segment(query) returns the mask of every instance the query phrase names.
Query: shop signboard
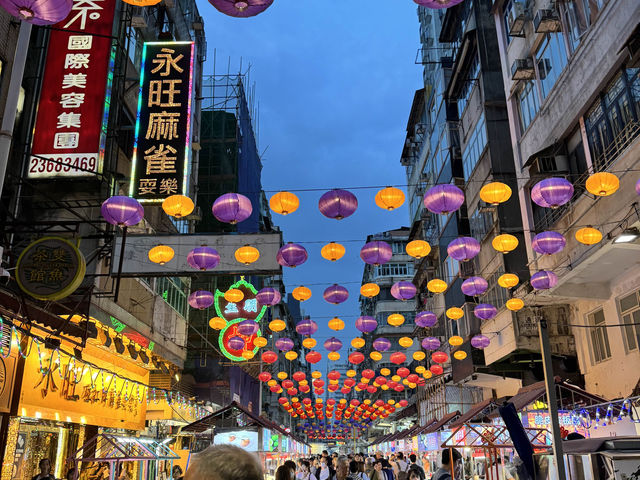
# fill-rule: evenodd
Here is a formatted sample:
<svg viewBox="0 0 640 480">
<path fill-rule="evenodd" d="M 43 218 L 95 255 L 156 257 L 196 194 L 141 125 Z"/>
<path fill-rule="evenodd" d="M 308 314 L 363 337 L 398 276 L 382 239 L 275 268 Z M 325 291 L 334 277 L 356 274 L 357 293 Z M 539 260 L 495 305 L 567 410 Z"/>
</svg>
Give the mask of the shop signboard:
<svg viewBox="0 0 640 480">
<path fill-rule="evenodd" d="M 524 427 L 546 429 L 551 431 L 551 424 L 549 412 L 543 410 L 527 411 L 525 415 L 521 415 Z M 576 425 L 572 416 L 571 412 L 565 411 L 559 411 L 558 415 L 560 427 L 569 433 L 576 432 L 588 438 L 590 433 L 586 429 L 579 425 Z"/>
<path fill-rule="evenodd" d="M 412 450 L 415 452 L 419 451 L 418 450 L 418 436 L 414 436 L 413 438 L 412 436 Z"/>
<path fill-rule="evenodd" d="M 263 428 L 262 431 L 262 446 L 261 451 L 265 452 L 269 452 L 270 451 L 269 446 L 271 438 L 271 430 L 267 429 L 268 428 Z"/>
<path fill-rule="evenodd" d="M 258 431 L 241 430 L 236 431 L 232 431 L 219 433 L 214 436 L 214 444 L 218 445 L 221 444 L 227 444 L 236 446 L 248 451 L 255 452 L 259 451 L 258 435 Z"/>
<path fill-rule="evenodd" d="M 432 432 L 419 436 L 423 438 L 422 439 L 424 451 L 434 451 L 440 448 L 439 436 L 438 432 Z"/>
</svg>

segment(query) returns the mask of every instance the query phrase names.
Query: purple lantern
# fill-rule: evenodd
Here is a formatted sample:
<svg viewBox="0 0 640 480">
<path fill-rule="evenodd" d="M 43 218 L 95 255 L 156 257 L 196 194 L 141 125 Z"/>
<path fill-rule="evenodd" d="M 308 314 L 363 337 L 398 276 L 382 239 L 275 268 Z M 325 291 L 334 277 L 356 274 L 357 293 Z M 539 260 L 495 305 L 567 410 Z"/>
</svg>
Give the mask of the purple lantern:
<svg viewBox="0 0 640 480">
<path fill-rule="evenodd" d="M 452 6 L 456 5 L 462 2 L 464 0 L 413 0 L 417 4 L 428 8 L 437 9 L 448 8 Z"/>
<path fill-rule="evenodd" d="M 290 338 L 284 337 L 275 341 L 275 347 L 284 352 L 291 350 L 294 346 L 294 342 Z"/>
<path fill-rule="evenodd" d="M 482 320 L 486 320 L 494 318 L 497 314 L 498 311 L 496 307 L 490 304 L 483 303 L 477 305 L 474 309 L 474 315 Z"/>
<path fill-rule="evenodd" d="M 532 247 L 537 253 L 549 255 L 557 253 L 563 250 L 566 244 L 566 240 L 562 234 L 554 231 L 544 231 L 535 236 L 532 241 Z"/>
<path fill-rule="evenodd" d="M 57 23 L 65 19 L 69 14 L 73 5 L 73 0 L 6 0 L 2 2 L 2 7 L 11 15 L 29 23 L 36 25 L 48 25 Z"/>
<path fill-rule="evenodd" d="M 533 202 L 542 207 L 548 208 L 552 207 L 544 200 L 540 193 L 540 187 L 539 183 L 533 186 L 530 193 L 531 199 Z"/>
<path fill-rule="evenodd" d="M 450 242 L 447 248 L 448 255 L 452 258 L 459 261 L 467 261 L 473 258 L 479 254 L 481 247 L 479 242 L 474 237 L 459 237 Z"/>
<path fill-rule="evenodd" d="M 479 296 L 484 294 L 488 288 L 488 282 L 484 278 L 475 276 L 464 280 L 461 286 L 462 293 L 468 296 Z"/>
<path fill-rule="evenodd" d="M 414 297 L 417 293 L 417 289 L 413 283 L 408 281 L 400 281 L 393 284 L 390 291 L 392 296 L 398 300 L 408 300 Z"/>
<path fill-rule="evenodd" d="M 315 333 L 318 329 L 317 323 L 312 320 L 308 318 L 304 319 L 297 323 L 296 328 L 297 333 L 301 335 L 311 335 Z"/>
<path fill-rule="evenodd" d="M 636 182 L 635 189 L 637 194 L 640 195 L 640 179 Z"/>
<path fill-rule="evenodd" d="M 244 221 L 251 216 L 253 210 L 250 199 L 241 194 L 233 193 L 228 193 L 222 195 L 215 200 L 212 207 L 212 212 L 215 218 L 221 222 L 233 224 Z"/>
<path fill-rule="evenodd" d="M 348 291 L 345 287 L 335 284 L 325 289 L 323 296 L 326 302 L 336 305 L 342 303 L 348 299 L 349 295 Z"/>
<path fill-rule="evenodd" d="M 228 345 L 231 350 L 241 350 L 243 349 L 245 345 L 245 341 L 241 337 L 235 336 L 231 337 L 228 341 Z"/>
<path fill-rule="evenodd" d="M 471 340 L 471 344 L 474 348 L 483 349 L 489 346 L 490 344 L 490 339 L 484 335 L 480 335 L 473 336 Z"/>
<path fill-rule="evenodd" d="M 190 251 L 187 257 L 187 262 L 192 268 L 204 271 L 215 268 L 220 263 L 220 255 L 215 249 L 205 246 L 197 247 Z"/>
<path fill-rule="evenodd" d="M 380 338 L 375 339 L 372 344 L 374 349 L 379 352 L 383 352 L 388 351 L 391 347 L 391 342 L 387 339 L 383 337 L 378 337 Z"/>
<path fill-rule="evenodd" d="M 441 343 L 440 342 L 437 338 L 433 337 L 427 337 L 421 341 L 422 348 L 429 351 L 436 350 L 440 347 Z"/>
<path fill-rule="evenodd" d="M 538 188 L 537 192 L 539 192 L 540 196 L 544 201 L 544 204 L 538 203 L 532 194 L 532 200 L 539 205 L 543 207 L 547 207 L 556 208 L 568 202 L 572 198 L 574 191 L 573 185 L 567 179 L 556 177 L 552 177 L 543 180 L 537 183 L 533 188 Z"/>
<path fill-rule="evenodd" d="M 393 255 L 391 246 L 387 242 L 381 241 L 373 241 L 365 244 L 360 251 L 360 257 L 365 263 L 375 265 L 380 265 L 389 261 Z"/>
<path fill-rule="evenodd" d="M 103 202 L 101 208 L 101 214 L 107 222 L 113 225 L 117 225 L 122 227 L 135 225 L 141 221 L 144 215 L 144 210 L 141 204 L 135 198 L 124 196 L 112 196 Z"/>
<path fill-rule="evenodd" d="M 188 298 L 188 302 L 192 308 L 200 309 L 201 310 L 210 307 L 214 302 L 214 296 L 211 292 L 203 290 L 198 290 L 191 293 Z"/>
<path fill-rule="evenodd" d="M 335 189 L 327 192 L 320 197 L 318 207 L 321 213 L 326 217 L 339 220 L 348 217 L 354 213 L 358 206 L 358 201 L 354 194 L 348 191 L 340 189 Z"/>
<path fill-rule="evenodd" d="M 416 314 L 415 320 L 415 324 L 420 327 L 427 328 L 432 327 L 436 324 L 438 320 L 436 314 L 432 312 L 428 311 L 423 311 Z"/>
<path fill-rule="evenodd" d="M 209 0 L 212 5 L 220 12 L 232 17 L 245 18 L 254 16 L 260 14 L 273 4 L 273 0 Z"/>
<path fill-rule="evenodd" d="M 239 323 L 237 327 L 237 331 L 242 335 L 249 337 L 258 332 L 259 326 L 257 322 L 251 319 L 247 319 Z"/>
<path fill-rule="evenodd" d="M 368 316 L 361 316 L 356 320 L 355 325 L 356 328 L 363 333 L 370 333 L 374 331 L 377 327 L 377 322 L 375 318 Z"/>
<path fill-rule="evenodd" d="M 308 255 L 306 249 L 300 245 L 290 242 L 280 248 L 277 254 L 276 259 L 280 265 L 293 268 L 304 263 L 308 259 Z"/>
<path fill-rule="evenodd" d="M 530 277 L 530 283 L 535 290 L 543 290 L 553 288 L 557 284 L 558 280 L 556 274 L 550 271 L 546 270 L 541 270 Z"/>
<path fill-rule="evenodd" d="M 423 203 L 426 208 L 433 213 L 440 214 L 446 214 L 458 210 L 464 202 L 464 194 L 462 190 L 454 185 L 448 184 L 441 184 L 430 188 L 424 195 Z"/>
<path fill-rule="evenodd" d="M 327 351 L 334 352 L 335 352 L 341 349 L 343 345 L 342 341 L 335 337 L 331 337 L 324 342 L 324 347 Z"/>
<path fill-rule="evenodd" d="M 255 297 L 260 305 L 267 306 L 271 306 L 275 305 L 281 301 L 281 296 L 280 292 L 276 289 L 271 287 L 265 287 L 258 291 Z"/>
</svg>

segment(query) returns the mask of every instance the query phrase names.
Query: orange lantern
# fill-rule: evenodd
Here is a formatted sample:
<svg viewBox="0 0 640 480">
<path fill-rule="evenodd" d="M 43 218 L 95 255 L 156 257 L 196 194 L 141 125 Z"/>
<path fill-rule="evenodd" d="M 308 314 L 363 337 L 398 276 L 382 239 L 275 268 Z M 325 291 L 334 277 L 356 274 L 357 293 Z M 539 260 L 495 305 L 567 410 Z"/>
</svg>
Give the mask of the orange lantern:
<svg viewBox="0 0 640 480">
<path fill-rule="evenodd" d="M 364 339 L 360 337 L 355 337 L 357 338 L 352 339 L 351 344 L 352 347 L 357 349 L 362 348 L 365 344 L 366 343 Z"/>
<path fill-rule="evenodd" d="M 368 283 L 363 285 L 362 284 L 360 291 L 361 295 L 368 298 L 371 298 L 379 294 L 380 290 L 380 288 L 377 284 L 373 283 Z"/>
<path fill-rule="evenodd" d="M 508 300 L 507 300 L 506 304 L 505 304 L 508 309 L 512 311 L 517 311 L 521 310 L 524 306 L 524 302 L 522 299 L 518 298 L 512 298 Z"/>
<path fill-rule="evenodd" d="M 507 185 L 501 182 L 491 182 L 491 183 L 484 185 L 481 189 L 479 193 L 480 198 L 485 202 L 493 205 L 497 205 L 501 203 L 506 202 L 510 197 L 512 193 L 511 188 Z"/>
<path fill-rule="evenodd" d="M 587 178 L 585 188 L 594 195 L 599 196 L 608 196 L 616 192 L 619 188 L 619 180 L 617 176 L 611 173 L 605 172 L 599 172 L 591 175 Z"/>
<path fill-rule="evenodd" d="M 336 361 L 340 359 L 340 355 L 339 352 L 330 352 L 327 354 L 327 358 L 332 361 Z"/>
<path fill-rule="evenodd" d="M 298 354 L 294 351 L 287 351 L 284 356 L 287 360 L 292 361 L 298 358 Z"/>
<path fill-rule="evenodd" d="M 379 191 L 378 191 L 375 197 L 375 201 L 376 205 L 385 210 L 391 211 L 399 207 L 404 203 L 405 199 L 405 194 L 400 189 L 393 187 L 387 187 Z"/>
<path fill-rule="evenodd" d="M 381 353 L 376 351 L 372 351 L 370 354 L 370 358 L 375 361 L 378 361 L 382 359 L 382 355 Z"/>
<path fill-rule="evenodd" d="M 252 359 L 255 355 L 253 351 L 251 350 L 243 350 L 243 351 L 241 354 L 241 355 L 244 359 L 248 360 Z"/>
<path fill-rule="evenodd" d="M 501 253 L 506 254 L 512 251 L 517 247 L 519 243 L 518 239 L 514 236 L 509 234 L 502 234 L 495 237 L 492 241 L 492 245 L 494 249 Z"/>
<path fill-rule="evenodd" d="M 233 288 L 235 289 L 230 289 L 225 292 L 224 296 L 225 300 L 231 303 L 236 303 L 242 301 L 244 297 L 244 293 L 241 290 Z"/>
<path fill-rule="evenodd" d="M 335 242 L 331 242 L 322 247 L 321 252 L 321 256 L 327 260 L 334 262 L 338 260 L 344 256 L 346 250 L 344 246 Z"/>
<path fill-rule="evenodd" d="M 311 298 L 312 294 L 311 290 L 307 287 L 303 286 L 297 286 L 299 287 L 294 288 L 292 292 L 292 294 L 293 298 L 297 300 L 302 302 L 307 300 Z"/>
<path fill-rule="evenodd" d="M 601 241 L 603 237 L 602 233 L 598 230 L 594 228 L 590 227 L 584 227 L 575 232 L 575 236 L 576 240 L 581 243 L 587 245 L 592 245 L 597 243 Z"/>
<path fill-rule="evenodd" d="M 214 317 L 210 319 L 209 324 L 209 325 L 212 329 L 219 330 L 223 329 L 227 324 L 226 320 L 220 317 Z"/>
<path fill-rule="evenodd" d="M 356 377 L 357 373 L 355 370 L 351 369 L 346 371 L 346 376 L 350 378 Z"/>
<path fill-rule="evenodd" d="M 498 283 L 501 287 L 506 288 L 512 288 L 519 284 L 519 277 L 515 274 L 509 273 L 505 273 L 498 278 Z"/>
<path fill-rule="evenodd" d="M 464 312 L 462 308 L 456 307 L 452 307 L 446 310 L 446 316 L 451 319 L 454 320 L 458 320 L 464 316 Z"/>
<path fill-rule="evenodd" d="M 317 344 L 317 341 L 314 339 L 310 337 L 307 337 L 309 338 L 305 338 L 302 342 L 302 345 L 306 348 L 310 349 L 314 348 Z"/>
<path fill-rule="evenodd" d="M 286 372 L 282 371 L 281 371 L 277 373 L 277 378 L 281 380 L 287 379 L 288 375 Z"/>
<path fill-rule="evenodd" d="M 464 342 L 463 338 L 459 336 L 453 336 L 449 338 L 449 344 L 455 347 L 462 345 Z"/>
<path fill-rule="evenodd" d="M 382 368 L 380 371 L 380 374 L 384 376 L 386 376 L 390 375 L 391 372 L 390 369 L 386 368 Z"/>
<path fill-rule="evenodd" d="M 328 326 L 331 330 L 338 331 L 343 330 L 345 326 L 344 322 L 339 318 L 335 317 L 328 322 Z"/>
<path fill-rule="evenodd" d="M 406 245 L 406 251 L 409 256 L 420 259 L 428 255 L 431 251 L 431 247 L 427 241 L 421 240 L 413 240 Z"/>
<path fill-rule="evenodd" d="M 426 368 L 424 366 L 420 365 L 416 367 L 415 370 L 416 373 L 421 374 L 425 372 L 426 370 Z M 418 353 L 417 351 L 416 353 Z M 424 353 L 423 351 L 422 353 Z"/>
<path fill-rule="evenodd" d="M 271 197 L 269 201 L 269 205 L 272 211 L 279 214 L 283 215 L 287 215 L 297 210 L 299 206 L 299 201 L 298 197 L 294 194 L 286 191 L 282 191 L 275 194 Z"/>
<path fill-rule="evenodd" d="M 166 245 L 159 245 L 154 247 L 149 250 L 148 255 L 149 260 L 153 262 L 158 264 L 163 265 L 173 259 L 175 254 L 174 249 Z"/>
<path fill-rule="evenodd" d="M 387 320 L 388 324 L 396 327 L 402 325 L 405 321 L 405 317 L 399 313 L 395 313 L 388 316 Z"/>
<path fill-rule="evenodd" d="M 182 195 L 172 195 L 165 199 L 162 204 L 162 208 L 167 215 L 177 218 L 181 218 L 187 216 L 193 212 L 195 206 L 193 201 L 189 197 Z M 153 1 L 152 5 L 160 2 Z"/>
<path fill-rule="evenodd" d="M 399 345 L 404 348 L 408 348 L 412 346 L 414 342 L 413 339 L 412 339 L 408 337 L 401 337 L 398 341 Z"/>
<path fill-rule="evenodd" d="M 267 345 L 268 342 L 266 338 L 262 337 L 256 337 L 253 341 L 254 346 L 261 348 Z"/>
<path fill-rule="evenodd" d="M 426 358 L 426 354 L 422 351 L 417 351 L 413 353 L 413 359 L 417 361 L 421 361 L 425 359 Z M 417 372 L 417 368 L 419 368 L 418 366 L 416 369 Z"/>
<path fill-rule="evenodd" d="M 311 374 L 312 378 L 317 379 L 321 378 L 322 377 L 322 373 L 319 371 L 313 371 Z"/>
<path fill-rule="evenodd" d="M 467 357 L 467 353 L 466 352 L 462 350 L 455 351 L 453 355 L 455 359 L 459 360 L 463 360 Z"/>
<path fill-rule="evenodd" d="M 443 293 L 447 288 L 447 283 L 444 281 L 440 279 L 433 279 L 427 283 L 427 288 L 430 292 L 438 294 Z"/>
<path fill-rule="evenodd" d="M 286 328 L 286 324 L 283 320 L 279 319 L 273 319 L 269 324 L 269 329 L 275 332 L 279 332 L 284 330 Z"/>
<path fill-rule="evenodd" d="M 235 252 L 234 256 L 238 262 L 247 265 L 253 263 L 259 259 L 260 253 L 258 249 L 247 244 L 242 247 L 238 248 Z"/>
</svg>

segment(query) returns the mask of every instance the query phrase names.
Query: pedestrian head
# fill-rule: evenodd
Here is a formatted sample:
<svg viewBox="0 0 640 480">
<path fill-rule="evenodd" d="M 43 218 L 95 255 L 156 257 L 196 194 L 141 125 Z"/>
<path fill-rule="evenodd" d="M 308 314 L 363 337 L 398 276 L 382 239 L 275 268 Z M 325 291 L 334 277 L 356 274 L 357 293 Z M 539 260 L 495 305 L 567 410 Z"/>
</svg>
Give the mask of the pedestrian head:
<svg viewBox="0 0 640 480">
<path fill-rule="evenodd" d="M 359 470 L 359 464 L 357 461 L 353 460 L 349 462 L 349 472 L 352 473 L 357 473 Z"/>
<path fill-rule="evenodd" d="M 179 478 L 183 476 L 183 472 L 182 468 L 178 465 L 176 465 L 173 467 L 172 474 L 173 478 L 175 479 Z"/>
<path fill-rule="evenodd" d="M 452 459 L 454 464 L 462 458 L 462 457 L 459 451 L 455 449 L 443 449 L 442 454 L 441 463 L 445 466 L 451 466 Z"/>
<path fill-rule="evenodd" d="M 66 476 L 66 480 L 75 480 L 76 478 L 76 469 L 74 468 L 70 468 L 67 472 Z"/>
<path fill-rule="evenodd" d="M 404 456 L 403 458 L 403 454 L 404 453 L 400 452 L 397 454 L 397 458 L 401 460 L 403 460 Z"/>
<path fill-rule="evenodd" d="M 42 458 L 39 462 L 38 466 L 42 475 L 49 475 L 51 470 L 51 463 L 49 459 L 47 458 Z"/>
<path fill-rule="evenodd" d="M 256 456 L 238 447 L 230 445 L 215 445 L 208 448 L 201 453 L 196 455 L 184 478 L 186 480 L 263 480 L 263 474 L 261 466 Z"/>
<path fill-rule="evenodd" d="M 383 466 L 383 462 L 380 460 L 376 460 L 374 464 L 374 469 L 379 472 L 382 470 Z"/>
<path fill-rule="evenodd" d="M 411 469 L 409 475 L 409 480 L 422 480 L 422 479 L 417 470 L 413 469 Z"/>
<path fill-rule="evenodd" d="M 276 470 L 275 476 L 275 480 L 290 480 L 294 477 L 293 476 L 290 466 L 283 464 Z"/>
</svg>

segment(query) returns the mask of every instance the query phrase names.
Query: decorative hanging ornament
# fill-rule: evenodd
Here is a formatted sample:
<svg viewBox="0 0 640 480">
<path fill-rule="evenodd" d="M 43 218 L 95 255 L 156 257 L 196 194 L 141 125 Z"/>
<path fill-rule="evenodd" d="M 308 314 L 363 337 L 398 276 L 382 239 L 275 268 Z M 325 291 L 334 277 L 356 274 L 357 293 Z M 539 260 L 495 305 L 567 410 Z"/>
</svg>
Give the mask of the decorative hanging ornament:
<svg viewBox="0 0 640 480">
<path fill-rule="evenodd" d="M 574 187 L 568 180 L 558 177 L 550 177 L 539 182 L 533 187 L 538 189 L 534 199 L 534 194 L 532 189 L 532 200 L 540 206 L 545 207 L 556 208 L 570 201 L 574 192 Z M 544 201 L 539 203 L 540 198 Z M 540 197 L 538 199 L 538 192 Z"/>
<path fill-rule="evenodd" d="M 305 356 L 306 361 L 309 363 L 314 364 L 319 362 L 322 358 L 322 356 L 319 352 L 315 351 L 309 351 Z"/>
<path fill-rule="evenodd" d="M 380 290 L 380 288 L 377 284 L 373 283 L 367 283 L 363 285 L 362 285 L 360 289 L 360 294 L 363 296 L 367 298 L 371 298 L 379 294 Z"/>
<path fill-rule="evenodd" d="M 412 341 L 414 340 L 409 337 L 401 337 L 398 341 L 398 343 L 401 347 L 406 348 L 408 348 L 412 346 L 414 342 Z"/>
<path fill-rule="evenodd" d="M 185 217 L 192 213 L 195 206 L 193 201 L 188 197 L 184 195 L 171 195 L 164 200 L 162 204 L 162 208 L 165 213 L 178 219 Z"/>
<path fill-rule="evenodd" d="M 258 249 L 252 246 L 246 244 L 238 249 L 237 248 L 234 255 L 237 261 L 245 265 L 249 265 L 257 261 L 260 257 L 260 253 Z"/>
<path fill-rule="evenodd" d="M 479 254 L 481 246 L 479 242 L 474 237 L 459 237 L 450 242 L 447 248 L 448 255 L 452 258 L 459 261 L 466 261 L 470 260 Z"/>
<path fill-rule="evenodd" d="M 448 184 L 442 184 L 431 187 L 425 194 L 423 200 L 424 206 L 431 212 L 437 214 L 447 214 L 459 209 L 464 202 L 464 194 L 462 190 L 454 185 Z"/>
<path fill-rule="evenodd" d="M 282 331 L 286 328 L 286 324 L 283 320 L 279 319 L 273 319 L 269 324 L 269 329 L 274 332 L 278 332 Z"/>
<path fill-rule="evenodd" d="M 509 310 L 513 311 L 517 311 L 521 310 L 524 306 L 524 302 L 522 299 L 518 298 L 512 298 L 508 300 L 507 301 L 505 305 Z"/>
<path fill-rule="evenodd" d="M 278 250 L 276 258 L 280 265 L 293 268 L 306 262 L 308 258 L 307 250 L 302 246 L 295 243 L 289 242 Z"/>
<path fill-rule="evenodd" d="M 352 352 L 348 357 L 349 362 L 355 365 L 357 365 L 363 362 L 365 358 L 363 354 L 359 352 Z"/>
<path fill-rule="evenodd" d="M 458 320 L 464 316 L 464 312 L 462 308 L 458 307 L 449 307 L 451 308 L 447 309 L 445 313 L 447 317 L 453 320 Z"/>
<path fill-rule="evenodd" d="M 429 243 L 423 240 L 414 240 L 407 243 L 406 247 L 406 251 L 408 255 L 415 258 L 420 259 L 428 255 L 431 251 L 431 247 Z"/>
<path fill-rule="evenodd" d="M 299 205 L 299 201 L 298 197 L 294 194 L 286 191 L 282 191 L 275 194 L 271 197 L 269 201 L 269 205 L 272 211 L 281 215 L 287 215 L 294 212 L 298 209 Z"/>
<path fill-rule="evenodd" d="M 640 195 L 640 179 L 636 182 L 635 186 L 635 190 L 638 195 Z"/>
<path fill-rule="evenodd" d="M 430 292 L 438 294 L 443 293 L 447 288 L 448 287 L 446 282 L 440 279 L 432 279 L 434 280 L 430 280 L 427 284 L 427 288 Z"/>
<path fill-rule="evenodd" d="M 257 15 L 263 12 L 272 5 L 273 0 L 209 0 L 212 5 L 220 12 L 229 16 L 240 18 L 245 18 Z"/>
<path fill-rule="evenodd" d="M 484 303 L 477 305 L 474 309 L 474 315 L 478 318 L 484 320 L 488 320 L 494 318 L 498 312 L 496 307 L 490 304 Z"/>
<path fill-rule="evenodd" d="M 442 366 L 435 364 L 437 365 L 432 365 L 429 370 L 434 375 L 439 375 L 443 374 L 444 370 Z"/>
<path fill-rule="evenodd" d="M 211 306 L 214 302 L 214 296 L 211 292 L 203 290 L 198 290 L 191 293 L 188 298 L 188 302 L 192 308 L 194 308 L 202 310 Z"/>
<path fill-rule="evenodd" d="M 331 242 L 322 247 L 321 252 L 321 256 L 327 260 L 334 262 L 338 260 L 343 257 L 346 251 L 345 246 L 335 242 Z"/>
<path fill-rule="evenodd" d="M 415 320 L 415 324 L 420 327 L 425 328 L 429 328 L 435 326 L 438 320 L 436 314 L 432 312 L 428 311 L 423 311 L 416 314 Z"/>
<path fill-rule="evenodd" d="M 462 345 L 464 342 L 463 338 L 457 335 L 455 336 L 450 337 L 448 341 L 450 345 L 456 347 Z"/>
<path fill-rule="evenodd" d="M 163 265 L 173 259 L 175 254 L 174 249 L 166 245 L 157 245 L 149 250 L 148 257 L 151 262 Z"/>
<path fill-rule="evenodd" d="M 315 339 L 308 337 L 310 338 L 305 338 L 302 342 L 303 347 L 310 349 L 314 348 L 317 344 L 317 342 Z"/>
<path fill-rule="evenodd" d="M 385 210 L 391 211 L 399 207 L 404 203 L 405 199 L 405 195 L 403 191 L 397 188 L 393 187 L 387 187 L 377 192 L 375 198 L 375 202 L 377 206 Z"/>
<path fill-rule="evenodd" d="M 395 352 L 390 355 L 390 361 L 398 366 L 406 361 L 406 356 L 404 353 L 400 352 Z"/>
<path fill-rule="evenodd" d="M 268 342 L 266 338 L 264 337 L 256 337 L 253 341 L 254 346 L 260 348 L 261 348 L 267 345 Z"/>
<path fill-rule="evenodd" d="M 366 343 L 364 339 L 360 337 L 355 337 L 357 338 L 353 338 L 350 343 L 353 348 L 359 349 L 363 347 Z"/>
<path fill-rule="evenodd" d="M 501 253 L 506 254 L 516 249 L 519 243 L 518 239 L 514 235 L 508 234 L 502 234 L 495 237 L 492 241 L 492 245 L 495 250 Z"/>
<path fill-rule="evenodd" d="M 265 287 L 258 291 L 255 297 L 260 305 L 267 306 L 272 306 L 278 304 L 281 300 L 281 296 L 280 292 L 276 289 L 272 287 Z"/>
<path fill-rule="evenodd" d="M 325 216 L 332 219 L 341 220 L 348 217 L 354 213 L 359 205 L 355 195 L 348 191 L 340 189 L 335 189 L 327 192 L 322 195 L 319 200 L 318 207 L 321 213 Z"/>
<path fill-rule="evenodd" d="M 307 287 L 303 286 L 300 286 L 293 289 L 292 294 L 293 298 L 301 302 L 305 301 L 311 298 L 312 294 L 311 290 Z"/>
<path fill-rule="evenodd" d="M 45 0 L 36 1 L 14 0 L 5 0 L 1 5 L 9 14 L 31 24 L 38 25 L 49 25 L 57 23 L 65 19 L 69 14 L 73 6 L 72 0 L 59 0 L 55 1 Z"/>
<path fill-rule="evenodd" d="M 467 354 L 466 352 L 462 350 L 458 350 L 453 353 L 453 355 L 455 359 L 460 361 L 465 359 L 466 357 L 467 359 Z"/>
<path fill-rule="evenodd" d="M 202 271 L 210 270 L 216 268 L 220 261 L 220 256 L 216 249 L 205 246 L 197 247 L 190 251 L 187 257 L 187 263 L 193 268 Z"/>
<path fill-rule="evenodd" d="M 471 340 L 471 344 L 474 348 L 481 349 L 487 348 L 490 344 L 490 339 L 484 335 L 480 334 L 480 335 L 473 336 Z"/>
<path fill-rule="evenodd" d="M 335 284 L 325 289 L 323 294 L 323 298 L 329 303 L 336 305 L 340 304 L 344 302 L 348 299 L 349 295 L 348 291 L 345 287 Z"/>
<path fill-rule="evenodd" d="M 112 196 L 103 202 L 101 208 L 101 214 L 108 223 L 122 227 L 132 226 L 138 224 L 144 216 L 144 209 L 140 203 L 135 199 L 127 196 Z"/>
<path fill-rule="evenodd" d="M 587 190 L 594 195 L 599 196 L 609 196 L 616 192 L 619 188 L 620 183 L 617 176 L 608 172 L 599 172 L 591 175 L 587 178 L 585 186 Z"/>
<path fill-rule="evenodd" d="M 417 289 L 413 283 L 409 281 L 400 281 L 393 284 L 390 290 L 391 295 L 396 299 L 403 301 L 408 300 L 414 298 L 417 292 Z"/>
<path fill-rule="evenodd" d="M 511 197 L 512 191 L 508 185 L 501 182 L 491 182 L 491 183 L 484 185 L 481 189 L 479 193 L 480 198 L 485 202 L 494 206 L 506 202 Z"/>
<path fill-rule="evenodd" d="M 558 280 L 556 274 L 550 271 L 546 270 L 542 270 L 532 275 L 530 279 L 530 283 L 535 290 L 540 290 L 551 289 L 557 284 Z"/>
<path fill-rule="evenodd" d="M 519 281 L 519 277 L 515 274 L 509 273 L 505 273 L 498 278 L 498 283 L 501 287 L 509 289 L 514 287 L 518 285 Z"/>
<path fill-rule="evenodd" d="M 356 320 L 355 325 L 356 329 L 357 329 L 363 333 L 370 333 L 374 331 L 377 327 L 377 322 L 375 318 L 370 316 L 361 316 Z"/>
<path fill-rule="evenodd" d="M 577 241 L 583 244 L 588 245 L 593 245 L 600 242 L 603 237 L 602 233 L 598 230 L 590 226 L 579 229 L 575 234 L 575 237 Z"/>
<path fill-rule="evenodd" d="M 250 337 L 258 332 L 259 328 L 259 324 L 255 321 L 250 319 L 248 319 L 241 322 L 237 325 L 237 332 L 244 336 Z"/>
<path fill-rule="evenodd" d="M 383 337 L 379 337 L 373 341 L 373 347 L 376 351 L 383 352 L 388 351 L 391 347 L 391 342 L 387 339 Z"/>
<path fill-rule="evenodd" d="M 431 356 L 432 361 L 438 363 L 446 363 L 448 360 L 448 356 L 445 352 L 439 351 L 435 351 Z"/>
<path fill-rule="evenodd" d="M 547 231 L 537 234 L 532 241 L 532 246 L 533 250 L 540 254 L 547 255 L 556 254 L 563 250 L 566 244 L 566 240 L 562 234 L 554 231 Z"/>
<path fill-rule="evenodd" d="M 397 327 L 401 325 L 405 322 L 405 317 L 399 313 L 395 313 L 390 315 L 387 318 L 387 323 L 392 326 Z"/>
<path fill-rule="evenodd" d="M 488 288 L 488 282 L 484 278 L 475 276 L 464 280 L 461 286 L 462 293 L 468 296 L 480 296 L 484 294 Z"/>
<path fill-rule="evenodd" d="M 241 350 L 245 347 L 245 343 L 244 339 L 238 336 L 233 336 L 235 337 L 231 337 L 228 341 L 228 346 L 233 350 Z"/>
<path fill-rule="evenodd" d="M 462 2 L 464 0 L 414 0 L 415 3 L 428 8 L 437 9 L 449 8 Z"/>
<path fill-rule="evenodd" d="M 343 345 L 342 341 L 335 337 L 332 337 L 328 339 L 323 344 L 325 349 L 330 352 L 336 352 L 341 349 Z"/>
<path fill-rule="evenodd" d="M 343 330 L 345 327 L 344 321 L 337 317 L 333 317 L 328 323 L 328 327 L 332 330 L 337 331 Z"/>
<path fill-rule="evenodd" d="M 281 351 L 286 352 L 290 350 L 294 347 L 294 341 L 287 337 L 277 339 L 274 344 L 277 349 Z"/>
<path fill-rule="evenodd" d="M 313 335 L 318 329 L 317 323 L 309 318 L 307 318 L 302 320 L 296 324 L 296 331 L 301 335 Z"/>
<path fill-rule="evenodd" d="M 214 317 L 210 319 L 209 324 L 210 327 L 215 330 L 222 330 L 227 324 L 226 320 L 220 317 Z"/>
<path fill-rule="evenodd" d="M 377 266 L 386 263 L 391 259 L 393 254 L 391 246 L 386 241 L 372 241 L 365 244 L 360 251 L 360 257 L 365 263 Z"/>
<path fill-rule="evenodd" d="M 278 354 L 272 351 L 266 351 L 262 353 L 261 358 L 264 363 L 271 364 L 276 362 L 278 358 Z"/>
<path fill-rule="evenodd" d="M 250 199 L 242 194 L 234 193 L 226 193 L 217 198 L 212 205 L 212 213 L 217 220 L 224 223 L 236 224 L 249 218 L 253 211 L 252 205 Z"/>
</svg>

